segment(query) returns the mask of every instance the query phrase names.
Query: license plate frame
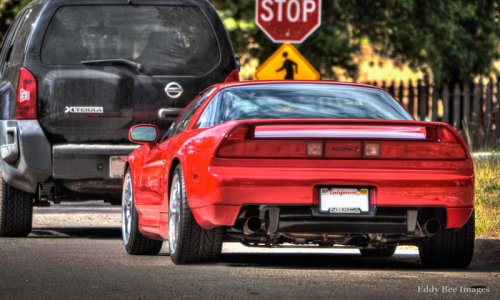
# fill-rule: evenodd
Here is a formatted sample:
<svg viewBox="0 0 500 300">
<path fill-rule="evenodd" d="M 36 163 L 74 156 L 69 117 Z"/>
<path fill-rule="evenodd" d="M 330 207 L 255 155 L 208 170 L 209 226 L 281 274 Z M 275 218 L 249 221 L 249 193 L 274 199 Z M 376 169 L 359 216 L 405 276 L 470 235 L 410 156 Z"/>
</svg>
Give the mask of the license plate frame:
<svg viewBox="0 0 500 300">
<path fill-rule="evenodd" d="M 127 158 L 127 156 L 110 156 L 109 159 L 109 177 L 114 179 L 115 178 L 123 178 L 124 176 L 124 168 Z"/>
<path fill-rule="evenodd" d="M 344 216 L 349 215 L 358 215 L 356 216 L 370 215 L 372 211 L 371 198 L 371 191 L 369 187 L 337 186 L 323 186 L 318 189 L 319 196 L 318 211 L 320 214 Z"/>
</svg>

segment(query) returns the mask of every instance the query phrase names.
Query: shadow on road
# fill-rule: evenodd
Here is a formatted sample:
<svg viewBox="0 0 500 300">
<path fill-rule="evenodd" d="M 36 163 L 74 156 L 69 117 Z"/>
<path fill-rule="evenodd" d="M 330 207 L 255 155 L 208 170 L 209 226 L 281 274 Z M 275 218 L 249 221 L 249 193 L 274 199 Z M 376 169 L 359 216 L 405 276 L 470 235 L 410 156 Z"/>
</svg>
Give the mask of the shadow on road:
<svg viewBox="0 0 500 300">
<path fill-rule="evenodd" d="M 337 253 L 333 254 L 323 253 L 281 253 L 265 254 L 261 253 L 255 254 L 239 254 L 227 253 L 222 256 L 221 262 L 233 267 L 273 267 L 277 268 L 332 269 L 379 269 L 382 267 L 385 269 L 421 269 L 417 255 L 398 255 L 392 259 L 374 258 L 365 258 L 355 254 L 341 254 Z"/>
<path fill-rule="evenodd" d="M 77 238 L 100 239 L 121 239 L 121 228 L 115 227 L 89 227 L 67 228 L 49 228 L 34 228 L 28 238 Z"/>
<path fill-rule="evenodd" d="M 500 272 L 500 266 L 496 265 L 491 265 L 479 264 L 474 263 L 466 269 L 430 269 L 422 267 L 419 260 L 418 254 L 397 254 L 390 258 L 367 258 L 354 254 L 332 253 L 281 253 L 277 254 L 257 253 L 255 254 L 227 253 L 222 256 L 220 263 L 233 267 L 265 268 L 300 269 L 358 270 L 416 270 L 448 273 L 451 272 L 469 272 L 473 273 L 478 272 L 484 272 L 486 269 L 491 272 Z"/>
</svg>

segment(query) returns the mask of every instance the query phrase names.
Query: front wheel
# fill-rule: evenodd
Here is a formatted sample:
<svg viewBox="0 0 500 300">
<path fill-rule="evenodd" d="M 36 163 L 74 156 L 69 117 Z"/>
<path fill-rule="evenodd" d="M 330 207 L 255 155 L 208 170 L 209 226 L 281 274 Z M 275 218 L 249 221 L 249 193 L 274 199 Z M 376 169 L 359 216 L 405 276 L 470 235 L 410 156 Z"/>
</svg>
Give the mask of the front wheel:
<svg viewBox="0 0 500 300">
<path fill-rule="evenodd" d="M 172 260 L 175 264 L 184 264 L 196 262 L 216 262 L 220 256 L 222 250 L 223 234 L 223 228 L 219 227 L 209 230 L 205 230 L 199 226 L 193 216 L 188 204 L 183 173 L 180 165 L 178 165 L 175 170 L 172 178 L 170 191 L 169 204 L 169 222 L 168 229 L 170 256 Z"/>
<path fill-rule="evenodd" d="M 132 179 L 130 170 L 127 170 L 124 178 L 122 198 L 122 237 L 123 243 L 128 254 L 135 255 L 156 255 L 160 252 L 162 245 L 162 241 L 148 238 L 140 233 L 138 223 L 138 215 L 135 208 L 134 201 L 134 195 L 132 183 Z"/>
<path fill-rule="evenodd" d="M 17 189 L 5 182 L 1 173 L 0 174 L 0 237 L 25 237 L 31 232 L 32 228 L 33 200 L 33 195 Z"/>
<path fill-rule="evenodd" d="M 475 215 L 473 213 L 466 224 L 461 229 L 445 229 L 430 238 L 426 238 L 421 241 L 419 245 L 419 249 L 420 259 L 424 267 L 439 268 L 466 268 L 471 262 L 474 248 L 475 232 Z"/>
</svg>

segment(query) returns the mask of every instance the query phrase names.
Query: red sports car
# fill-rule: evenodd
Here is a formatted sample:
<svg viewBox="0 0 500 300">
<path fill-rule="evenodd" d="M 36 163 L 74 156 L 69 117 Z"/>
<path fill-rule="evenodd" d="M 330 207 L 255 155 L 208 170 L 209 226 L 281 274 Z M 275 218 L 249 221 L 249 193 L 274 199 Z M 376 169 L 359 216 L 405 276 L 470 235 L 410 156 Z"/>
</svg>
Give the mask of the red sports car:
<svg viewBox="0 0 500 300">
<path fill-rule="evenodd" d="M 171 258 L 175 264 L 214 261 L 220 256 L 223 241 L 236 241 L 253 246 L 270 246 L 292 244 L 331 246 L 335 244 L 357 247 L 363 256 L 390 257 L 398 244 L 418 244 L 422 265 L 436 267 L 466 267 L 471 261 L 474 242 L 474 172 L 471 157 L 460 135 L 448 124 L 415 121 L 391 95 L 379 88 L 367 85 L 318 81 L 282 81 L 278 82 L 246 82 L 215 85 L 202 92 L 179 116 L 162 138 L 154 125 L 138 125 L 130 129 L 129 139 L 142 146 L 129 155 L 125 171 L 123 190 L 123 241 L 128 254 L 157 254 L 164 240 L 168 240 Z"/>
</svg>

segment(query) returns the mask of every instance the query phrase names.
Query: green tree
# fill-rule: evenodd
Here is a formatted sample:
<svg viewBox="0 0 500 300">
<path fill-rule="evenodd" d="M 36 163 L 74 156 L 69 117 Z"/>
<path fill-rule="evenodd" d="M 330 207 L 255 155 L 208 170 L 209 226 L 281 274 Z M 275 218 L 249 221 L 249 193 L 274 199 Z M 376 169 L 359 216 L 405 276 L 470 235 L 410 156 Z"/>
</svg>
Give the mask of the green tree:
<svg viewBox="0 0 500 300">
<path fill-rule="evenodd" d="M 8 28 L 11 24 L 17 14 L 26 4 L 30 2 L 29 0 L 0 0 L 0 44 L 2 43 L 5 34 Z"/>
<path fill-rule="evenodd" d="M 499 58 L 500 14 L 500 2 L 496 0 L 442 0 L 438 1 L 410 0 L 323 0 L 322 19 L 322 26 L 300 46 L 300 50 L 321 73 L 326 78 L 336 78 L 331 66 L 337 66 L 346 70 L 351 77 L 356 78 L 357 68 L 353 58 L 360 50 L 360 42 L 367 37 L 378 53 L 401 63 L 407 63 L 416 70 L 421 70 L 439 84 L 471 81 L 475 76 L 488 74 L 493 71 L 493 61 Z M 248 52 L 253 57 L 265 60 L 276 48 L 254 23 L 255 0 L 211 0 L 225 20 L 236 52 L 240 56 Z"/>
</svg>

